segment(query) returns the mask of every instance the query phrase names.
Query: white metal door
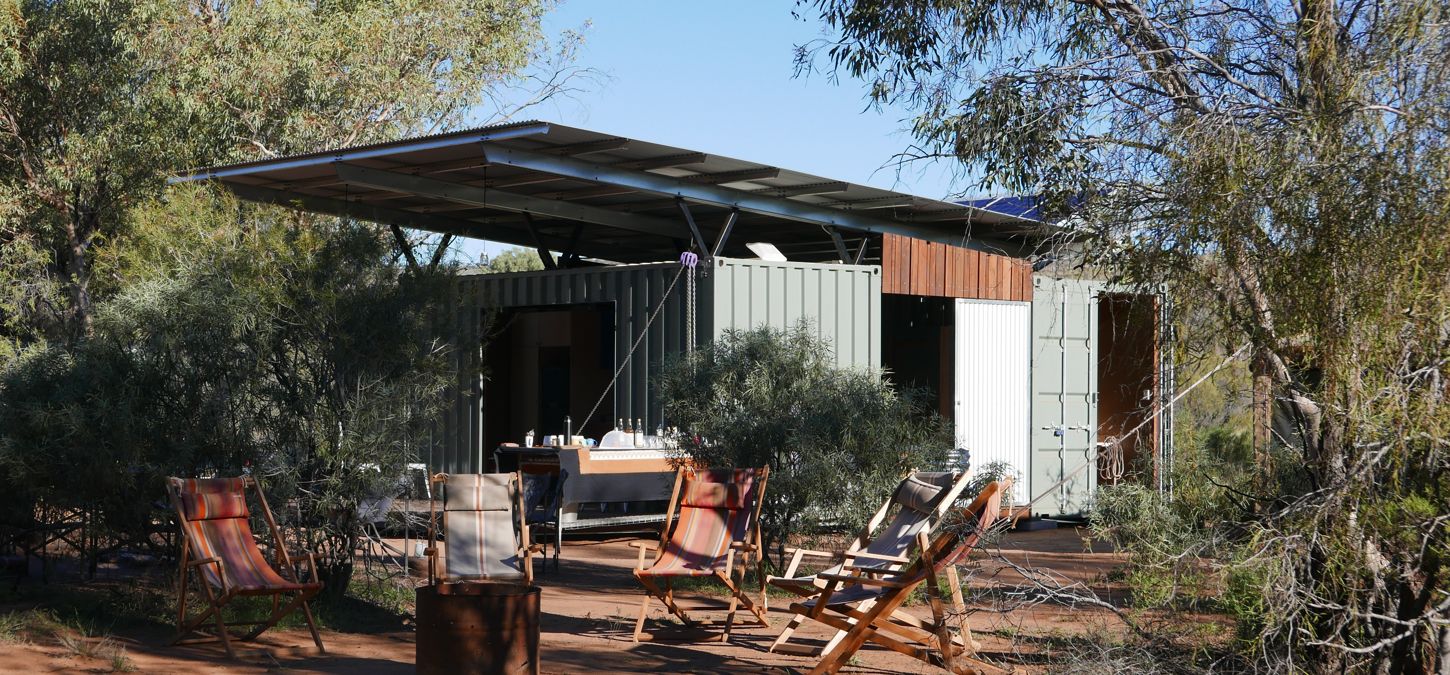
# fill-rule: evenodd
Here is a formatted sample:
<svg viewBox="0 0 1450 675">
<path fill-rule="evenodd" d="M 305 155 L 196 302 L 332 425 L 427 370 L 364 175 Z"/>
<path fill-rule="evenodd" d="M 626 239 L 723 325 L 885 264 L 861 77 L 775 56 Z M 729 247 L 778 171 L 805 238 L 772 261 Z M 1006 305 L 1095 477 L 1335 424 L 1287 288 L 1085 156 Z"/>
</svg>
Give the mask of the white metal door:
<svg viewBox="0 0 1450 675">
<path fill-rule="evenodd" d="M 980 468 L 992 462 L 1004 462 L 1012 466 L 1016 487 L 1013 491 L 1014 501 L 1022 505 L 1028 500 L 1027 479 L 1030 474 L 1030 379 L 1031 305 L 1027 303 L 957 299 L 955 310 L 955 424 L 958 447 L 969 450 L 972 468 Z"/>
</svg>

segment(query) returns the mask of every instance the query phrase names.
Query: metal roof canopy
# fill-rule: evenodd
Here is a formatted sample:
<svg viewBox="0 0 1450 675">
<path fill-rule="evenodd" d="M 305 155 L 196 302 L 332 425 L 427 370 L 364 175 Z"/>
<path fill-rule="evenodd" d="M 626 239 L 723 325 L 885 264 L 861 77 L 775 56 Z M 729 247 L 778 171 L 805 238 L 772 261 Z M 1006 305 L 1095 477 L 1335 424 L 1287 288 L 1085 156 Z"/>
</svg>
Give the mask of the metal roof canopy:
<svg viewBox="0 0 1450 675">
<path fill-rule="evenodd" d="M 693 243 L 708 255 L 751 257 L 746 242 L 772 242 L 793 260 L 862 262 L 879 259 L 879 237 L 871 252 L 872 235 L 892 233 L 999 253 L 1021 254 L 1052 228 L 1034 219 L 843 182 L 770 166 L 533 120 L 431 136 L 204 169 L 173 178 L 172 182 L 216 180 L 243 199 L 394 225 L 544 249 L 622 263 L 670 260 Z"/>
</svg>

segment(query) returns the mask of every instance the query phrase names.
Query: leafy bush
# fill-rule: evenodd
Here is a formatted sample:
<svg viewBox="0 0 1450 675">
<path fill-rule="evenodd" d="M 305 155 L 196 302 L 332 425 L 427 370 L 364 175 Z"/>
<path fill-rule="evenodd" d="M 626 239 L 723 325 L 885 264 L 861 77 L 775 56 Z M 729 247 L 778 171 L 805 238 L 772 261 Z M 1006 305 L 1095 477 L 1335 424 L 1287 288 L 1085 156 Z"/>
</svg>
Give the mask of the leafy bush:
<svg viewBox="0 0 1450 675">
<path fill-rule="evenodd" d="M 88 510 L 113 541 L 141 542 L 164 497 L 164 476 L 237 475 L 248 467 L 260 478 L 283 525 L 323 552 L 319 563 L 343 591 L 359 530 L 358 501 L 392 485 L 437 417 L 450 376 L 447 349 L 439 340 L 438 312 L 447 296 L 449 273 L 406 273 L 391 261 L 389 245 L 376 228 L 349 224 L 273 222 L 259 215 L 254 233 L 204 243 L 160 272 L 133 282 L 98 309 L 94 336 L 74 346 L 31 348 L 0 371 L 0 484 L 5 520 L 25 521 L 37 501 Z"/>
<path fill-rule="evenodd" d="M 788 330 L 768 328 L 728 332 L 712 345 L 666 366 L 659 383 L 666 417 L 687 433 L 682 450 L 690 459 L 707 466 L 772 467 L 762 517 L 764 544 L 780 558 L 789 536 L 813 534 L 829 528 L 857 527 L 877 508 L 908 469 L 941 466 L 953 441 L 949 426 L 912 391 L 898 392 L 875 371 L 835 368 L 829 345 L 803 322 Z"/>
</svg>

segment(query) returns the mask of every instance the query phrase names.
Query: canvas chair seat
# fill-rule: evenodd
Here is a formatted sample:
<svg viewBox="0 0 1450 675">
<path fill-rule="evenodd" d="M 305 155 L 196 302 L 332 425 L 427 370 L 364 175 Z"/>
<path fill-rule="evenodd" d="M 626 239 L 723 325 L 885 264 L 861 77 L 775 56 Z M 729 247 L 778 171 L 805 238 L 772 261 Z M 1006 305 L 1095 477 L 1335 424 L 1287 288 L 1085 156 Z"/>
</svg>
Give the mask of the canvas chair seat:
<svg viewBox="0 0 1450 675">
<path fill-rule="evenodd" d="M 851 578 L 833 577 L 818 597 L 792 605 L 792 611 L 845 633 L 829 647 L 811 673 L 838 673 L 868 641 L 955 673 L 985 673 L 1000 670 L 976 658 L 976 644 L 971 638 L 955 566 L 964 562 L 1000 514 L 1001 498 L 1011 481 L 989 483 L 970 505 L 960 511 L 963 520 L 943 526 L 944 531 L 932 539 L 924 532 L 917 535 L 920 558 L 900 570 Z M 931 615 L 923 620 L 899 610 L 912 593 L 923 587 Z M 948 599 L 955 605 L 954 613 L 946 610 Z"/>
<path fill-rule="evenodd" d="M 753 488 L 754 476 L 740 473 L 740 484 L 715 482 L 707 479 L 724 477 L 709 474 L 687 480 L 680 499 L 680 518 L 661 555 L 650 568 L 638 571 L 639 575 L 696 577 L 711 576 L 725 568 L 728 549 L 732 541 L 746 541 L 754 514 L 744 507 L 744 494 Z"/>
<path fill-rule="evenodd" d="M 441 484 L 443 499 L 443 533 L 444 537 L 443 574 L 437 575 L 437 548 L 429 547 L 431 580 L 448 582 L 485 580 L 533 582 L 530 555 L 535 551 L 528 539 L 528 526 L 522 519 L 521 484 L 517 473 L 495 474 L 437 474 L 432 481 Z M 434 541 L 436 509 L 430 507 L 429 542 Z"/>
<path fill-rule="evenodd" d="M 232 599 L 239 596 L 271 595 L 275 598 L 272 614 L 255 628 L 237 639 L 252 640 L 295 608 L 301 608 L 318 649 L 325 652 L 308 604 L 324 585 L 316 579 L 316 563 L 311 553 L 307 554 L 308 569 L 313 579 L 304 583 L 292 566 L 292 561 L 259 485 L 250 477 L 204 479 L 168 479 L 168 487 L 182 532 L 180 588 L 178 600 L 178 633 L 173 643 L 200 641 L 183 639 L 192 632 L 204 632 L 203 626 L 209 620 L 215 623 L 215 632 L 208 639 L 220 641 L 229 655 L 234 657 L 228 626 L 221 609 Z M 290 575 L 285 575 L 270 563 L 259 546 L 250 525 L 251 513 L 246 502 L 246 489 L 250 486 L 255 488 L 263 516 L 269 527 L 277 560 Z M 188 578 L 193 571 L 199 578 L 208 609 L 194 618 L 187 615 Z M 291 596 L 291 601 L 283 606 L 281 596 Z"/>
<path fill-rule="evenodd" d="M 715 577 L 725 584 L 732 597 L 724 631 L 719 639 L 728 639 L 737 603 L 743 602 L 761 624 L 768 625 L 765 615 L 763 589 L 759 604 L 746 596 L 740 588 L 748 562 L 753 559 L 758 569 L 763 560 L 758 523 L 761 501 L 769 471 L 766 467 L 759 469 L 716 469 L 697 471 L 687 468 L 679 469 L 660 546 L 639 544 L 639 557 L 634 574 L 646 589 L 635 631 L 635 641 L 644 640 L 643 625 L 651 598 L 658 598 L 689 627 L 699 624 L 674 602 L 670 579 L 681 577 Z M 658 556 L 646 564 L 646 551 L 658 548 Z M 736 554 L 742 558 L 736 565 Z"/>
<path fill-rule="evenodd" d="M 285 579 L 269 564 L 258 547 L 246 518 L 222 519 L 194 521 L 185 524 L 194 543 L 194 558 L 215 557 L 225 561 L 225 585 L 216 565 L 200 565 L 201 576 L 215 589 L 243 592 L 282 590 L 291 591 L 321 588 L 321 582 L 299 583 Z"/>
<path fill-rule="evenodd" d="M 902 559 L 910 552 L 919 534 L 930 532 L 957 500 L 969 480 L 964 473 L 912 471 L 905 476 L 856 540 L 841 555 L 842 561 L 811 575 L 794 575 L 807 552 L 798 549 L 788 565 L 785 576 L 768 578 L 770 584 L 809 599 L 802 606 L 811 607 L 830 576 L 857 573 L 846 568 L 888 570 L 901 568 L 901 564 L 890 559 Z M 814 654 L 816 649 L 790 645 L 789 641 L 804 619 L 798 613 L 790 620 L 772 645 L 770 650 Z M 870 600 L 879 595 L 882 588 L 854 586 L 837 591 L 838 602 L 860 602 Z M 844 634 L 839 632 L 823 649 L 829 649 Z M 894 510 L 894 516 L 883 526 L 878 525 Z"/>
</svg>

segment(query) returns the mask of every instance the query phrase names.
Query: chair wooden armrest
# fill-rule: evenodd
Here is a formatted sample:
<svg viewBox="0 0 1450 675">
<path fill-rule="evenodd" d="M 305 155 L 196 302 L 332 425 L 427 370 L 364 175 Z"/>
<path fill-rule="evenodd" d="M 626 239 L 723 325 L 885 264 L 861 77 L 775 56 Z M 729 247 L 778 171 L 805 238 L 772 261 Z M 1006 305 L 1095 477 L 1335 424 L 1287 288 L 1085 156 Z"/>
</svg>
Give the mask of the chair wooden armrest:
<svg viewBox="0 0 1450 675">
<path fill-rule="evenodd" d="M 784 549 L 785 553 L 792 555 L 824 557 L 832 558 L 842 555 L 841 551 L 831 552 L 811 549 L 792 547 Z"/>
<path fill-rule="evenodd" d="M 729 545 L 729 549 L 748 553 L 756 551 L 757 547 L 753 543 L 738 541 L 734 541 Z"/>
<path fill-rule="evenodd" d="M 628 544 L 638 549 L 638 555 L 636 569 L 641 570 L 646 569 L 645 560 L 647 551 L 658 550 L 658 544 L 654 542 L 640 541 L 633 541 Z"/>
<path fill-rule="evenodd" d="M 778 577 L 773 576 L 769 578 L 794 578 L 803 559 L 806 556 L 833 558 L 837 555 L 829 552 L 797 547 L 784 548 L 785 552 L 791 556 L 785 570 L 782 575 Z"/>
<path fill-rule="evenodd" d="M 879 586 L 889 588 L 905 588 L 908 584 L 889 579 L 864 576 L 858 576 L 838 574 L 821 574 L 817 577 L 831 581 L 835 581 L 844 584 L 856 584 L 868 586 Z"/>
<path fill-rule="evenodd" d="M 205 564 L 215 564 L 218 576 L 224 591 L 231 586 L 227 577 L 225 561 L 218 557 L 208 557 L 188 561 L 187 567 L 194 567 Z"/>
<path fill-rule="evenodd" d="M 867 551 L 859 551 L 849 552 L 845 554 L 846 559 L 860 558 L 885 561 L 906 564 L 910 563 L 911 559 L 901 556 L 896 556 L 872 553 Z"/>
</svg>

